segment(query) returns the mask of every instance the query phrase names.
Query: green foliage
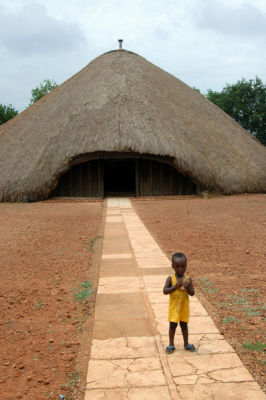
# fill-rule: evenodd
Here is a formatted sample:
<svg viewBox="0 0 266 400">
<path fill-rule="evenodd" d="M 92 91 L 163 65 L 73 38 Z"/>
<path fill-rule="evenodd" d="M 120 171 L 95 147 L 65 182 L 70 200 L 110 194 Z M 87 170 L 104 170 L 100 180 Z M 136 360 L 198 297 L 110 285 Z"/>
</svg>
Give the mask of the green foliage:
<svg viewBox="0 0 266 400">
<path fill-rule="evenodd" d="M 92 292 L 92 285 L 90 281 L 83 281 L 85 282 L 81 282 L 80 285 L 79 289 L 75 289 L 76 291 L 75 295 L 74 293 L 74 298 L 76 301 L 85 302 L 88 297 L 90 297 L 90 296 Z"/>
<path fill-rule="evenodd" d="M 0 104 L 0 125 L 5 123 L 6 122 L 11 119 L 18 114 L 18 112 L 14 107 L 12 104 L 6 105 Z"/>
<path fill-rule="evenodd" d="M 198 93 L 202 93 L 199 91 L 201 90 L 193 86 L 192 89 L 198 92 Z"/>
<path fill-rule="evenodd" d="M 55 88 L 58 86 L 56 82 L 52 80 L 46 79 L 40 84 L 40 85 L 30 91 L 32 96 L 30 102 L 30 106 L 42 97 L 50 92 Z"/>
<path fill-rule="evenodd" d="M 205 190 L 201 192 L 201 197 L 205 199 L 208 199 L 209 192 L 206 190 Z"/>
<path fill-rule="evenodd" d="M 229 308 L 229 304 L 226 302 L 223 301 L 219 303 L 215 303 L 215 305 L 222 308 L 227 308 L 225 309 Z"/>
<path fill-rule="evenodd" d="M 211 89 L 208 90 L 206 95 L 207 99 L 213 102 L 233 118 L 241 125 L 255 136 L 262 144 L 266 145 L 266 86 L 259 77 L 257 77 L 253 80 L 247 80 L 243 78 L 234 84 L 227 84 L 220 93 Z"/>
<path fill-rule="evenodd" d="M 204 278 L 199 278 L 199 282 L 201 286 L 201 290 L 206 293 L 214 294 L 218 292 L 220 290 L 217 288 L 213 287 L 213 283 L 212 282 L 207 279 L 209 278 L 202 277 Z"/>
<path fill-rule="evenodd" d="M 209 279 L 204 277 L 199 279 L 203 284 L 207 286 L 212 285 L 212 282 L 208 280 Z"/>
<path fill-rule="evenodd" d="M 235 294 L 231 295 L 227 295 L 227 297 L 228 301 L 224 301 L 219 303 L 215 303 L 216 305 L 217 306 L 222 308 L 227 309 L 233 310 L 240 313 L 243 313 L 249 317 L 253 317 L 260 316 L 262 315 L 261 310 L 263 311 L 265 310 L 265 306 L 262 302 L 258 302 L 258 304 L 256 305 L 252 304 L 252 302 L 244 297 L 242 297 L 235 293 Z M 257 289 L 240 289 L 246 292 L 257 292 Z"/>
<path fill-rule="evenodd" d="M 77 372 L 73 372 L 69 374 L 68 379 L 68 388 L 72 390 L 76 387 L 79 381 L 79 374 Z"/>
<path fill-rule="evenodd" d="M 251 317 L 253 316 L 257 316 L 261 315 L 261 312 L 257 309 L 254 307 L 245 307 L 243 311 L 247 313 L 247 315 Z"/>
<path fill-rule="evenodd" d="M 89 245 L 89 251 L 92 252 L 94 251 L 94 245 L 97 239 L 103 238 L 102 237 L 101 235 L 97 235 L 96 237 L 90 240 Z"/>
<path fill-rule="evenodd" d="M 222 321 L 223 324 L 225 324 L 233 322 L 241 322 L 234 316 L 227 316 L 229 317 L 224 317 Z"/>
<path fill-rule="evenodd" d="M 42 300 L 38 300 L 36 304 L 35 303 L 35 308 L 39 309 L 43 307 L 43 303 Z"/>
<path fill-rule="evenodd" d="M 9 330 L 13 328 L 15 323 L 15 320 L 14 319 L 10 319 L 9 321 L 8 319 L 8 325 L 7 326 Z"/>
<path fill-rule="evenodd" d="M 230 303 L 233 305 L 241 305 L 250 306 L 251 304 L 249 300 L 248 301 L 245 297 L 241 297 L 237 294 L 235 293 L 232 295 L 228 295 L 226 296 L 230 299 Z"/>
<path fill-rule="evenodd" d="M 218 292 L 220 290 L 217 288 L 202 288 L 202 291 L 206 293 L 214 294 Z"/>
<path fill-rule="evenodd" d="M 243 346 L 243 348 L 253 351 L 257 351 L 260 352 L 264 351 L 264 350 L 266 347 L 266 343 L 262 343 L 257 341 L 256 343 L 252 343 L 245 341 L 247 342 L 244 342 L 242 346 Z"/>
</svg>

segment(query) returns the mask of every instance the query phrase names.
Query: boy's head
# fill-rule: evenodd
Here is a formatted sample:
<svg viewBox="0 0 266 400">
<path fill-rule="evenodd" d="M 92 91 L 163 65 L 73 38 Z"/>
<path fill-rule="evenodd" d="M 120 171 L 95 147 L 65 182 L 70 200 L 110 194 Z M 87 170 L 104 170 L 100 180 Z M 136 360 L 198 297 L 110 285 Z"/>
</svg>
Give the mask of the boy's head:
<svg viewBox="0 0 266 400">
<path fill-rule="evenodd" d="M 187 265 L 187 260 L 186 256 L 182 253 L 176 253 L 172 255 L 172 267 L 177 275 L 183 275 L 186 269 Z"/>
</svg>

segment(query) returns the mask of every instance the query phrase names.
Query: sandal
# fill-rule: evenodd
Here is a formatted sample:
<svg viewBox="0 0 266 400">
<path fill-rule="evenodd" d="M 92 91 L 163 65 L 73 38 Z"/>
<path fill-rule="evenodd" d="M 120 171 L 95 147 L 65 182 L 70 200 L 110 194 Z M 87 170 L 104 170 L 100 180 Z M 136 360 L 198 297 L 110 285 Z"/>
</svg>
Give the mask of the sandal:
<svg viewBox="0 0 266 400">
<path fill-rule="evenodd" d="M 174 352 L 175 350 L 175 346 L 167 346 L 165 350 L 166 354 L 170 354 Z"/>
<path fill-rule="evenodd" d="M 192 344 L 188 345 L 185 347 L 185 350 L 193 352 L 197 351 L 196 350 L 195 346 Z"/>
</svg>

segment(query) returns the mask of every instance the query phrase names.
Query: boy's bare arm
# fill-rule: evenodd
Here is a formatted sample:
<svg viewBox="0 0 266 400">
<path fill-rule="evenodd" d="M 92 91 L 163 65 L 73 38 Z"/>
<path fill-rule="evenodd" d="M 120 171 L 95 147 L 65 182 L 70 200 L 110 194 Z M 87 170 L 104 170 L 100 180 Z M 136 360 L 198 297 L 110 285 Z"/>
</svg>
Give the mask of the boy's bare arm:
<svg viewBox="0 0 266 400">
<path fill-rule="evenodd" d="M 163 289 L 163 292 L 166 296 L 166 294 L 170 294 L 176 290 L 178 288 L 182 286 L 182 284 L 181 282 L 177 282 L 173 287 L 172 284 L 171 276 L 167 276 L 169 277 L 167 278 Z"/>
</svg>

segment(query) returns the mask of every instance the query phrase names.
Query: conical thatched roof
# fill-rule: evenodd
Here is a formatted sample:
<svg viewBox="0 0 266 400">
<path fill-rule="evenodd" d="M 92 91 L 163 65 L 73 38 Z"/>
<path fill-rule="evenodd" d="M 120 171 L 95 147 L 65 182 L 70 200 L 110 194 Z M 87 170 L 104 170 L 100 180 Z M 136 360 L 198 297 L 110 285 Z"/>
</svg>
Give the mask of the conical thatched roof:
<svg viewBox="0 0 266 400">
<path fill-rule="evenodd" d="M 266 152 L 264 147 L 227 115 L 204 97 L 173 76 L 167 73 L 136 54 L 123 50 L 117 50 L 102 55 L 94 60 L 78 73 L 16 117 L 0 127 L 0 200 L 14 201 L 22 199 L 25 194 L 32 200 L 47 198 L 56 185 L 61 174 L 69 169 L 74 158 L 80 155 L 98 151 L 117 152 L 132 152 L 168 156 L 172 158 L 174 166 L 181 172 L 204 186 L 225 193 L 255 192 L 264 191 L 266 187 Z"/>
</svg>

